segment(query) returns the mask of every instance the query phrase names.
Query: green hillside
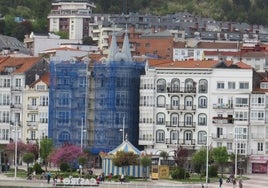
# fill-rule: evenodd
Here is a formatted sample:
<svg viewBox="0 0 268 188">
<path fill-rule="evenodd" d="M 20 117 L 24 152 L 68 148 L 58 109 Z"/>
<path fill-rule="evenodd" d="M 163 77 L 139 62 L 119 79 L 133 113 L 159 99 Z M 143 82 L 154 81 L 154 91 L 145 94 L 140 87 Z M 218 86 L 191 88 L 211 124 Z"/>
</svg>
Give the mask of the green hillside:
<svg viewBox="0 0 268 188">
<path fill-rule="evenodd" d="M 113 13 L 120 14 L 124 12 L 138 12 L 142 14 L 148 13 L 152 14 L 161 15 L 184 11 L 187 11 L 197 16 L 207 17 L 211 17 L 217 20 L 240 22 L 246 22 L 251 24 L 268 25 L 268 0 L 93 0 L 97 7 L 94 11 L 94 13 Z M 25 33 L 29 33 L 30 31 L 41 32 L 47 32 L 48 28 L 47 16 L 50 10 L 52 0 L 0 0 L 0 34 L 2 34 L 16 37 L 20 40 L 23 40 Z M 21 23 L 17 23 L 14 21 L 14 17 L 22 17 L 28 21 Z"/>
</svg>

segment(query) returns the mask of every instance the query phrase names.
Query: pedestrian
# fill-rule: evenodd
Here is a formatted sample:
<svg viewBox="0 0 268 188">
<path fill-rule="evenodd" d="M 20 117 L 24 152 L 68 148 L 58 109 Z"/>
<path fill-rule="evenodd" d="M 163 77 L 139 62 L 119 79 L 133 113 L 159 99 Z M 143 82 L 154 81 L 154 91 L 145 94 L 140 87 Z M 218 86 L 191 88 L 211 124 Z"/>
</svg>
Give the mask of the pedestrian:
<svg viewBox="0 0 268 188">
<path fill-rule="evenodd" d="M 113 174 L 111 172 L 108 177 L 109 181 L 111 181 Z"/>
<path fill-rule="evenodd" d="M 51 174 L 48 170 L 47 175 L 47 182 L 49 185 L 51 177 Z"/>
<path fill-rule="evenodd" d="M 243 188 L 242 179 L 240 179 L 239 182 L 239 188 Z"/>
<path fill-rule="evenodd" d="M 234 177 L 233 182 L 233 188 L 237 187 L 236 186 L 236 179 Z"/>
<path fill-rule="evenodd" d="M 223 183 L 223 181 L 221 177 L 219 179 L 219 187 L 221 188 Z"/>
</svg>

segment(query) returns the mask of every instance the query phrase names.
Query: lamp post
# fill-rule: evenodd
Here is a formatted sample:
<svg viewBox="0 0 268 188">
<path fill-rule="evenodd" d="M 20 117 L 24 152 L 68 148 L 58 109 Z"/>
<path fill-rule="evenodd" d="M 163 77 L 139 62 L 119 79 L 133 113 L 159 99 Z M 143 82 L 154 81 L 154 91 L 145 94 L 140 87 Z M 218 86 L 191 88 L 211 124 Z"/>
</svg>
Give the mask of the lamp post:
<svg viewBox="0 0 268 188">
<path fill-rule="evenodd" d="M 17 132 L 17 121 L 15 121 L 15 162 L 14 177 L 15 181 L 17 177 L 17 152 L 18 144 L 17 139 L 18 141 Z"/>
<path fill-rule="evenodd" d="M 209 137 L 207 134 L 206 147 L 206 187 L 208 187 L 208 168 L 209 154 Z"/>
<path fill-rule="evenodd" d="M 238 153 L 237 140 L 237 136 L 235 135 L 234 134 L 235 138 L 235 168 L 234 171 L 235 169 L 234 175 L 235 180 L 237 177 L 237 159 Z"/>
<path fill-rule="evenodd" d="M 82 116 L 81 123 L 81 141 L 80 145 L 81 147 L 81 152 L 83 152 L 83 141 L 84 137 L 83 139 L 84 135 L 84 131 L 85 133 L 84 126 L 84 120 Z"/>
<path fill-rule="evenodd" d="M 123 125 L 122 129 L 119 130 L 122 131 L 122 135 L 123 133 L 122 137 L 123 143 L 125 139 L 124 136 L 125 138 L 125 116 L 123 116 Z"/>
</svg>

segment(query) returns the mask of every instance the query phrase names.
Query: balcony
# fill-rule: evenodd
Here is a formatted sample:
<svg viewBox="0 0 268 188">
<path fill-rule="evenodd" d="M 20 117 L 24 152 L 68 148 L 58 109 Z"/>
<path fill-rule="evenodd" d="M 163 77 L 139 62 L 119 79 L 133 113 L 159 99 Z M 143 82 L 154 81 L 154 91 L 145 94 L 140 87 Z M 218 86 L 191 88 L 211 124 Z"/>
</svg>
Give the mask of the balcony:
<svg viewBox="0 0 268 188">
<path fill-rule="evenodd" d="M 263 133 L 251 133 L 251 139 L 256 139 L 259 140 L 257 139 L 264 140 L 265 138 L 265 134 Z"/>
<path fill-rule="evenodd" d="M 166 104 L 166 109 L 169 111 L 176 110 L 174 111 L 179 110 L 181 110 L 186 111 L 184 110 L 188 111 L 186 110 L 191 111 L 196 110 L 196 105 L 189 106 L 183 105 L 174 106 L 169 104 L 167 106 Z"/>
<path fill-rule="evenodd" d="M 220 117 L 216 116 L 218 117 L 213 117 L 213 119 L 212 123 L 215 124 L 233 124 L 234 122 L 234 118 L 232 117 Z"/>
<path fill-rule="evenodd" d="M 27 121 L 27 126 L 36 127 L 37 127 L 38 123 L 36 122 L 31 121 Z"/>
<path fill-rule="evenodd" d="M 194 87 L 191 88 L 190 86 L 190 88 L 186 87 L 167 87 L 167 93 L 173 94 L 173 93 L 177 94 L 186 93 L 190 94 L 188 93 L 196 93 L 196 88 Z"/>
<path fill-rule="evenodd" d="M 138 144 L 141 145 L 154 145 L 154 141 L 152 140 L 147 140 L 139 139 L 138 143 L 139 142 Z"/>
<path fill-rule="evenodd" d="M 181 145 L 181 146 L 183 145 L 188 146 L 188 145 L 192 146 L 195 145 L 196 142 L 195 139 L 190 140 L 182 139 L 175 140 L 173 139 L 166 139 L 166 144 L 173 146 Z"/>
<path fill-rule="evenodd" d="M 228 104 L 221 103 L 217 104 L 213 104 L 213 109 L 233 109 L 233 104 Z"/>
<path fill-rule="evenodd" d="M 222 139 L 227 140 L 225 139 L 232 140 L 233 139 L 233 135 L 229 134 L 214 134 L 216 133 L 212 134 L 212 139 L 215 139 L 220 140 Z"/>
<path fill-rule="evenodd" d="M 28 105 L 27 106 L 27 110 L 38 110 L 38 106 Z"/>
</svg>

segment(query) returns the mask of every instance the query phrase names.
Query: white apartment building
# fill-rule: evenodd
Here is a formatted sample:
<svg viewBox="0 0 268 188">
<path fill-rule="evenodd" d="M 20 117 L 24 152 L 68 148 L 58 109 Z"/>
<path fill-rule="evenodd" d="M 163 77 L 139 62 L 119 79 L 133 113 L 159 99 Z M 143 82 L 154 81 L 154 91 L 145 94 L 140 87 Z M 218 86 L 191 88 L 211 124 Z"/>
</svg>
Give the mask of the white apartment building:
<svg viewBox="0 0 268 188">
<path fill-rule="evenodd" d="M 214 61 L 188 61 L 172 62 L 157 60 L 149 60 L 144 74 L 141 78 L 140 91 L 140 104 L 139 145 L 144 146 L 145 152 L 154 155 L 159 155 L 161 151 L 165 151 L 172 155 L 174 150 L 181 146 L 193 152 L 203 146 L 208 144 L 212 147 L 225 146 L 230 154 L 236 152 L 242 156 L 239 164 L 242 171 L 253 172 L 253 161 L 247 160 L 253 153 L 252 147 L 259 144 L 257 142 L 253 142 L 251 134 L 255 135 L 260 131 L 264 131 L 265 124 L 262 119 L 262 128 L 256 126 L 252 126 L 251 118 L 258 116 L 255 112 L 250 111 L 252 105 L 250 101 L 252 90 L 253 69 L 249 66 L 243 63 L 224 62 Z M 264 151 L 262 151 L 260 156 L 264 158 Z M 191 168 L 190 164 L 186 164 L 186 168 Z M 207 135 L 210 137 L 207 144 Z M 267 159 L 265 164 L 267 165 Z"/>
<path fill-rule="evenodd" d="M 77 40 L 83 39 L 84 36 L 89 36 L 89 23 L 91 22 L 91 18 L 92 10 L 96 6 L 89 0 L 53 0 L 52 3 L 52 8 L 50 14 L 48 15 L 49 23 L 49 32 L 55 32 L 64 31 L 68 33 L 69 37 L 69 39 L 79 39 Z"/>
<path fill-rule="evenodd" d="M 23 127 L 24 137 L 25 138 L 27 142 L 31 142 L 36 143 L 36 141 L 42 139 L 48 135 L 48 112 L 49 90 L 49 74 L 47 73 L 40 77 L 36 74 L 36 81 L 30 85 L 27 85 L 24 91 L 24 98 L 23 102 L 24 110 L 23 116 L 24 115 L 23 121 L 24 120 L 23 124 L 27 125 Z"/>
<path fill-rule="evenodd" d="M 1 108 L 0 113 L 0 144 L 8 144 L 12 139 L 13 141 L 16 139 L 26 142 L 27 135 L 26 120 L 27 114 L 25 114 L 26 105 L 25 103 L 28 99 L 25 94 L 26 86 L 32 84 L 35 80 L 35 75 L 42 75 L 48 71 L 48 64 L 40 58 L 36 57 L 8 57 L 0 57 L 0 104 Z"/>
</svg>

